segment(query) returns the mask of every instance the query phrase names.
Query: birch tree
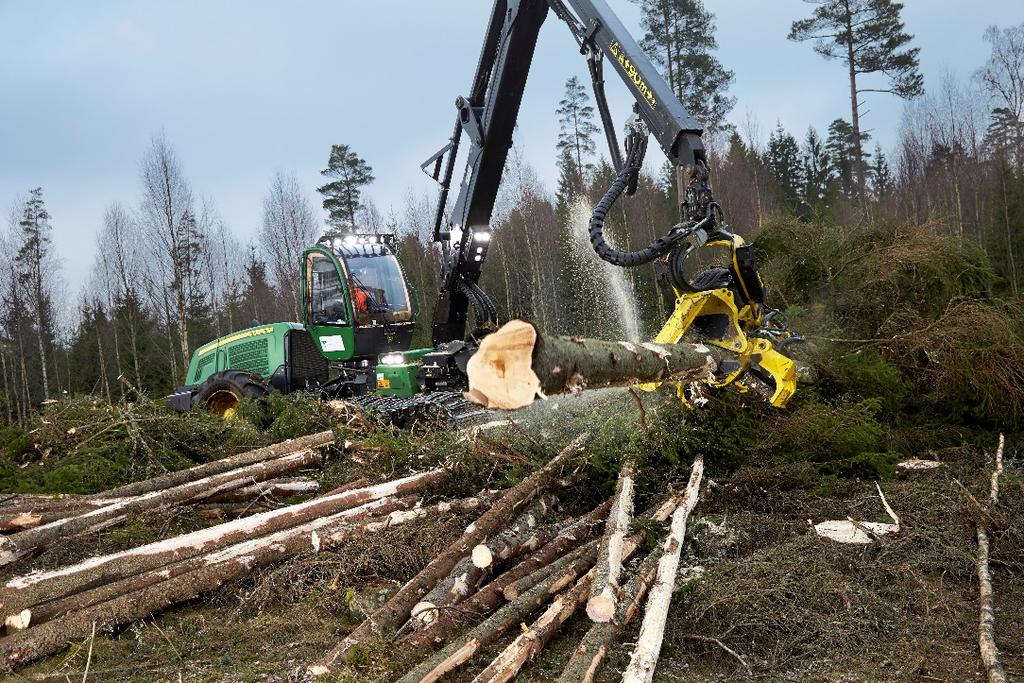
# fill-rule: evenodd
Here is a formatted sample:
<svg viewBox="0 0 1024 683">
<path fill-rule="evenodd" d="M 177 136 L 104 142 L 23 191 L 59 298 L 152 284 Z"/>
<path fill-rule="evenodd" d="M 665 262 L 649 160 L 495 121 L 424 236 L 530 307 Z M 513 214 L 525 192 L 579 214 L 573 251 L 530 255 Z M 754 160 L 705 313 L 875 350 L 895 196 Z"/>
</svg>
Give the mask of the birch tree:
<svg viewBox="0 0 1024 683">
<path fill-rule="evenodd" d="M 163 137 L 156 137 L 141 164 L 142 197 L 139 215 L 147 243 L 147 251 L 154 254 L 154 266 L 158 272 L 157 280 L 166 290 L 165 315 L 172 327 L 168 334 L 176 346 L 171 355 L 176 356 L 183 366 L 187 365 L 190 353 L 189 324 L 188 316 L 192 261 L 195 254 L 196 229 L 192 191 L 174 151 Z"/>
<path fill-rule="evenodd" d="M 259 237 L 275 285 L 291 316 L 297 321 L 301 316 L 297 282 L 302 251 L 317 239 L 318 227 L 313 208 L 294 175 L 277 172 L 264 198 L 262 224 Z"/>
</svg>

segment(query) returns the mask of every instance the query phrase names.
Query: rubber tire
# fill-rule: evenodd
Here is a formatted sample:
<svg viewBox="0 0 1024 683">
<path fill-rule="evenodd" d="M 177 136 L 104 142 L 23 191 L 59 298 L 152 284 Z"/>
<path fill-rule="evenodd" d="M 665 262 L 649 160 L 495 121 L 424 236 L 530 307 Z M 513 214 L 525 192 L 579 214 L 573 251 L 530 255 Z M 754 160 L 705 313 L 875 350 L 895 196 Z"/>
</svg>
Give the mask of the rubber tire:
<svg viewBox="0 0 1024 683">
<path fill-rule="evenodd" d="M 245 398 L 260 399 L 266 397 L 271 391 L 256 374 L 240 370 L 229 370 L 213 374 L 203 384 L 196 394 L 193 405 L 203 407 L 210 412 L 226 417 L 233 417 L 233 414 L 227 414 L 221 409 L 225 404 L 230 402 L 230 396 L 234 396 L 234 405 L 231 410 Z"/>
</svg>

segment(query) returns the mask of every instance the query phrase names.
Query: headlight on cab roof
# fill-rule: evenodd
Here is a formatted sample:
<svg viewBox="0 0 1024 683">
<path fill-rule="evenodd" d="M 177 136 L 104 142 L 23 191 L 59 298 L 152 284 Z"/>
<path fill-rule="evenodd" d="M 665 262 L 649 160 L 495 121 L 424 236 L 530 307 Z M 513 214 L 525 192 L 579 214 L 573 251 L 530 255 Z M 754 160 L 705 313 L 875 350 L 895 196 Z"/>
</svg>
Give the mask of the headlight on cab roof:
<svg viewBox="0 0 1024 683">
<path fill-rule="evenodd" d="M 383 365 L 396 366 L 405 364 L 405 359 L 403 354 L 399 353 L 389 353 L 381 356 L 380 363 Z"/>
</svg>

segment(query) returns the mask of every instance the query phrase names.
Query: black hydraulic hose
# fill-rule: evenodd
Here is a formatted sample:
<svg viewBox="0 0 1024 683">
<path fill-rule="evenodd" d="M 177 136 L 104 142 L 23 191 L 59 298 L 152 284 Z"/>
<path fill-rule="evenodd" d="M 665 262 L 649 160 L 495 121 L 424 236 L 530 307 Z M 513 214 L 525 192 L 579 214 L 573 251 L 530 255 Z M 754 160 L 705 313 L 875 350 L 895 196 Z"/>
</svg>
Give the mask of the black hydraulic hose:
<svg viewBox="0 0 1024 683">
<path fill-rule="evenodd" d="M 624 252 L 615 249 L 606 242 L 603 236 L 604 222 L 609 211 L 624 191 L 635 182 L 642 163 L 645 144 L 635 144 L 628 155 L 625 165 L 611 186 L 595 208 L 590 221 L 589 232 L 590 241 L 594 250 L 601 259 L 618 267 L 636 267 L 653 261 L 672 250 L 676 244 L 687 236 L 687 231 L 673 231 L 638 251 Z"/>
</svg>

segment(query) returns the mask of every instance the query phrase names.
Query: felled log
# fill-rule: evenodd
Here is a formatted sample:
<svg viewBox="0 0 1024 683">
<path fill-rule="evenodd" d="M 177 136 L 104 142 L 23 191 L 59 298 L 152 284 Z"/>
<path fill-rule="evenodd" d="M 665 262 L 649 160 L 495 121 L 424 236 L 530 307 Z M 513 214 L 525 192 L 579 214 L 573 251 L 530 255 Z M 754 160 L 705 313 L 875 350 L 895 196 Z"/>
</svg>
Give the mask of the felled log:
<svg viewBox="0 0 1024 683">
<path fill-rule="evenodd" d="M 88 588 L 160 567 L 175 561 L 192 557 L 263 535 L 289 528 L 378 499 L 409 494 L 445 481 L 449 475 L 445 470 L 436 469 L 368 487 L 317 498 L 300 503 L 112 554 L 91 558 L 70 567 L 33 573 L 11 579 L 0 590 L 0 613 L 5 617 L 43 601 L 56 599 Z"/>
<path fill-rule="evenodd" d="M 192 508 L 201 519 L 232 519 L 265 512 L 274 508 L 270 506 L 253 502 L 214 503 L 197 505 Z"/>
<path fill-rule="evenodd" d="M 591 587 L 591 594 L 586 606 L 586 613 L 593 622 L 603 623 L 609 621 L 615 613 L 622 562 L 623 542 L 632 519 L 635 469 L 635 461 L 631 458 L 627 458 L 621 468 L 613 498 L 614 502 L 610 513 L 595 569 L 595 578 Z"/>
<path fill-rule="evenodd" d="M 175 577 L 201 569 L 210 563 L 210 557 L 215 557 L 221 550 L 182 560 L 58 599 L 42 603 L 25 609 L 6 618 L 5 623 L 8 633 L 25 629 L 66 614 L 72 613 L 123 595 L 136 592 Z M 400 498 L 385 498 L 268 535 L 243 541 L 253 548 L 317 530 L 330 525 L 353 524 L 369 518 L 412 509 L 420 499 L 413 495 Z"/>
<path fill-rule="evenodd" d="M 584 553 L 564 567 L 569 557 L 555 563 L 559 570 L 498 610 L 492 616 L 427 659 L 400 679 L 400 683 L 432 683 L 461 666 L 483 648 L 494 642 L 510 628 L 525 621 L 533 611 L 547 602 L 551 596 L 572 585 L 587 569 L 596 557 L 597 547 L 595 542 L 588 562 L 583 559 Z M 673 495 L 656 509 L 649 519 L 656 521 L 665 521 L 681 503 L 684 497 Z M 628 558 L 643 542 L 644 534 L 635 534 L 624 542 L 623 557 Z M 581 597 L 585 597 L 590 585 L 588 580 L 585 584 Z"/>
<path fill-rule="evenodd" d="M 999 660 L 999 652 L 995 642 L 993 594 L 992 580 L 989 565 L 989 540 L 987 530 L 984 524 L 979 522 L 976 527 L 978 550 L 976 565 L 979 582 L 979 648 L 982 661 L 984 665 L 988 683 L 1005 683 L 1007 679 L 1005 671 Z M 995 460 L 995 465 L 991 478 L 987 512 L 992 510 L 998 502 L 999 488 L 999 478 L 1003 470 L 1004 435 L 1000 434 Z"/>
<path fill-rule="evenodd" d="M 233 456 L 216 460 L 193 467 L 168 473 L 154 478 L 131 483 L 115 489 L 96 494 L 92 498 L 119 498 L 136 496 L 159 490 L 163 490 L 186 483 L 199 480 L 263 461 L 274 459 L 309 449 L 320 448 L 334 443 L 335 437 L 331 429 L 249 451 Z"/>
<path fill-rule="evenodd" d="M 468 363 L 469 395 L 480 404 L 490 408 L 513 409 L 529 405 L 537 395 L 550 395 L 569 392 L 575 393 L 585 388 L 629 385 L 634 383 L 673 380 L 682 381 L 704 377 L 717 368 L 720 351 L 698 345 L 616 342 L 541 334 L 532 324 L 515 319 L 486 337 Z"/>
<path fill-rule="evenodd" d="M 245 485 L 230 491 L 206 498 L 203 502 L 224 503 L 248 501 L 260 497 L 288 497 L 298 495 L 312 495 L 317 493 L 320 487 L 319 483 L 306 477 L 298 477 L 292 478 L 282 477 L 276 479 Z"/>
<path fill-rule="evenodd" d="M 682 502 L 673 513 L 669 534 L 663 544 L 663 551 L 658 566 L 656 578 L 649 594 L 644 617 L 630 663 L 623 676 L 624 683 L 651 682 L 659 656 L 681 552 L 685 537 L 686 523 L 697 502 L 704 468 L 703 457 L 698 455 L 693 464 L 690 478 Z"/>
<path fill-rule="evenodd" d="M 452 570 L 458 561 L 531 501 L 545 490 L 559 474 L 561 468 L 574 458 L 590 435 L 583 433 L 571 442 L 544 466 L 509 489 L 489 510 L 468 526 L 463 536 L 450 545 L 384 604 L 318 662 L 308 668 L 311 675 L 323 675 L 331 672 L 345 659 L 352 648 L 377 634 L 398 628 L 408 619 L 415 604 Z"/>
<path fill-rule="evenodd" d="M 370 484 L 369 480 L 365 478 L 360 478 L 346 483 L 328 492 L 324 495 L 328 496 L 359 488 L 362 488 Z"/>
<path fill-rule="evenodd" d="M 610 500 L 577 520 L 561 531 L 557 537 L 492 581 L 459 605 L 459 613 L 474 619 L 483 618 L 500 608 L 507 600 L 505 592 L 510 586 L 521 580 L 526 580 L 525 589 L 531 588 L 550 574 L 545 574 L 559 559 L 568 556 L 600 527 L 611 504 Z M 457 625 L 456 617 L 449 612 L 440 612 L 430 625 L 407 636 L 404 642 L 415 647 L 431 647 L 442 642 L 453 633 Z M 590 551 L 596 556 L 596 541 Z"/>
<path fill-rule="evenodd" d="M 445 579 L 441 581 L 419 602 L 412 608 L 412 617 L 419 626 L 426 625 L 435 620 L 442 609 L 457 605 L 476 590 L 494 560 L 494 555 L 485 542 L 474 547 L 470 555 L 462 558 Z M 537 526 L 542 518 L 555 503 L 554 497 L 539 496 L 509 526 L 490 540 L 491 545 L 511 558 L 514 551 L 526 552 L 531 546 L 535 549 L 551 538 L 538 535 Z"/>
<path fill-rule="evenodd" d="M 622 599 L 618 602 L 614 619 L 605 622 L 593 624 L 574 651 L 557 682 L 559 683 L 592 683 L 603 663 L 609 647 L 617 640 L 624 626 L 632 622 L 638 614 L 647 591 L 656 577 L 660 553 L 652 552 L 635 571 L 632 577 L 622 590 Z"/>
<path fill-rule="evenodd" d="M 71 517 L 60 519 L 38 527 L 22 531 L 0 540 L 0 565 L 8 564 L 32 551 L 74 534 L 88 531 L 145 511 L 165 508 L 191 500 L 202 494 L 214 494 L 233 489 L 250 482 L 274 478 L 318 464 L 323 456 L 319 451 L 310 449 L 271 460 L 262 461 L 245 467 L 176 486 L 165 490 L 153 491 Z"/>
<path fill-rule="evenodd" d="M 248 573 L 254 569 L 306 552 L 313 552 L 336 547 L 354 535 L 387 526 L 394 526 L 418 517 L 397 512 L 382 520 L 361 524 L 345 521 L 324 525 L 321 520 L 222 549 L 204 556 L 204 563 L 201 568 L 174 577 L 135 592 L 131 592 L 0 639 L 0 663 L 11 668 L 59 650 L 71 640 L 88 636 L 93 627 L 106 628 L 138 619 L 176 603 L 191 599 Z M 431 507 L 434 514 L 443 509 L 462 509 L 463 501 Z M 481 502 L 475 499 L 468 508 L 476 509 Z"/>
</svg>

